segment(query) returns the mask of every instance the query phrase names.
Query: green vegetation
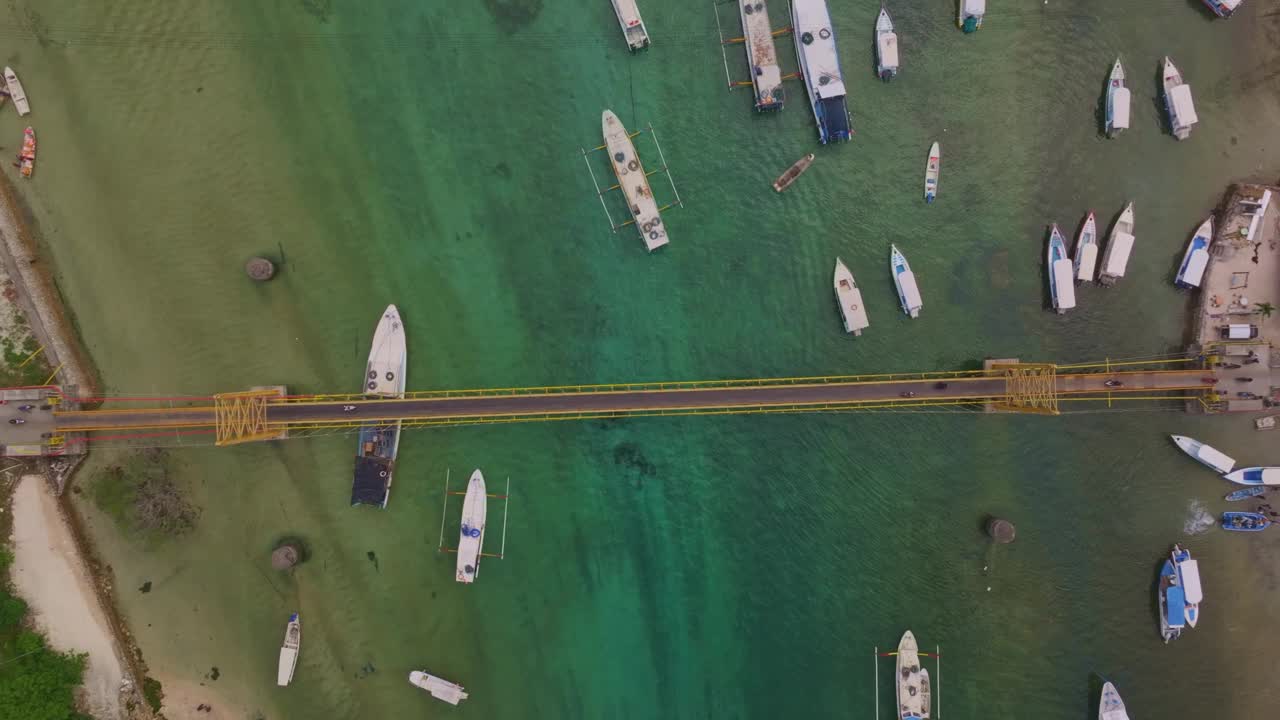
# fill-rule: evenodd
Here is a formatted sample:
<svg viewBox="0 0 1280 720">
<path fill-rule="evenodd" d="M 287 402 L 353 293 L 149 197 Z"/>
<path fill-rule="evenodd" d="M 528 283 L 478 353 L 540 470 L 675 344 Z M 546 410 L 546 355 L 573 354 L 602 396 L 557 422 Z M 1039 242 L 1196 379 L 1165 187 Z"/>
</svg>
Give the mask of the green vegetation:
<svg viewBox="0 0 1280 720">
<path fill-rule="evenodd" d="M 28 336 L 19 344 L 9 337 L 0 337 L 0 353 L 3 357 L 3 361 L 0 365 L 0 386 L 21 386 L 42 384 L 49 377 L 50 369 L 43 360 L 43 356 L 31 357 L 40 347 L 32 336 Z"/>
<path fill-rule="evenodd" d="M 8 568 L 12 561 L 12 555 L 7 548 L 0 548 L 0 720 L 93 720 L 74 709 L 74 690 L 81 682 L 85 661 L 84 654 L 59 653 L 48 648 L 42 636 L 23 627 L 27 607 L 25 602 L 11 594 L 7 585 Z"/>
<path fill-rule="evenodd" d="M 163 698 L 164 696 L 161 683 L 157 680 L 149 676 L 145 676 L 143 682 L 143 695 L 149 707 L 155 712 L 159 712 L 163 704 Z"/>
<path fill-rule="evenodd" d="M 1264 319 L 1269 318 L 1275 310 L 1275 306 L 1267 301 L 1262 303 L 1255 303 L 1256 311 L 1262 315 Z"/>
<path fill-rule="evenodd" d="M 97 471 L 90 480 L 89 493 L 95 505 L 103 512 L 112 518 L 124 533 L 138 536 L 147 541 L 157 541 L 184 534 L 193 528 L 200 511 L 187 501 L 179 486 L 169 477 L 168 458 L 160 449 L 135 452 L 121 465 L 112 465 Z"/>
</svg>

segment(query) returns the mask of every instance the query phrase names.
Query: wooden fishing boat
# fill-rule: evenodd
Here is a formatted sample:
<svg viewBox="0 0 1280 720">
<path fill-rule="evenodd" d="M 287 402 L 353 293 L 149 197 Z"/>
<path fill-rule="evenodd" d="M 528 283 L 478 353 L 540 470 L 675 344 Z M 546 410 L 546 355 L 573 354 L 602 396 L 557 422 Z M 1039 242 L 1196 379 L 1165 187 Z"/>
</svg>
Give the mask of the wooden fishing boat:
<svg viewBox="0 0 1280 720">
<path fill-rule="evenodd" d="M 33 128 L 27 127 L 24 132 L 24 137 L 23 146 L 18 158 L 18 164 L 22 177 L 31 177 L 33 173 L 36 156 L 36 140 Z"/>
<path fill-rule="evenodd" d="M 801 158 L 797 161 L 786 171 L 774 181 L 773 188 L 780 193 L 789 188 L 800 175 L 806 171 L 815 159 L 815 155 L 811 153 Z"/>
<path fill-rule="evenodd" d="M 924 187 L 924 194 L 926 203 L 932 203 L 937 196 L 940 171 L 940 146 L 938 142 L 934 142 L 931 146 L 927 163 Z"/>
</svg>

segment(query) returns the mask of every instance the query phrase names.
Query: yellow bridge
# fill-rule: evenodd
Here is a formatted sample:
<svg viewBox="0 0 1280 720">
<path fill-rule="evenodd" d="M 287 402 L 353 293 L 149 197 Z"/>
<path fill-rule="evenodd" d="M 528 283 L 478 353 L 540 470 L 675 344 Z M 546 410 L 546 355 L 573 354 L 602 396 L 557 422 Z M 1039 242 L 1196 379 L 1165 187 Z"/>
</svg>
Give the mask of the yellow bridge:
<svg viewBox="0 0 1280 720">
<path fill-rule="evenodd" d="M 738 380 L 430 391 L 409 393 L 403 398 L 372 399 L 361 395 L 286 396 L 274 389 L 223 394 L 191 406 L 54 411 L 54 435 L 121 430 L 168 430 L 214 432 L 218 446 L 273 438 L 291 430 L 354 428 L 372 422 L 402 422 L 407 426 L 606 418 L 655 415 L 805 412 L 948 406 L 982 407 L 995 411 L 1059 414 L 1061 403 L 1074 401 L 1183 400 L 1211 395 L 1216 381 L 1212 371 L 1192 366 L 1190 359 L 1061 365 L 989 360 L 983 370 Z"/>
</svg>

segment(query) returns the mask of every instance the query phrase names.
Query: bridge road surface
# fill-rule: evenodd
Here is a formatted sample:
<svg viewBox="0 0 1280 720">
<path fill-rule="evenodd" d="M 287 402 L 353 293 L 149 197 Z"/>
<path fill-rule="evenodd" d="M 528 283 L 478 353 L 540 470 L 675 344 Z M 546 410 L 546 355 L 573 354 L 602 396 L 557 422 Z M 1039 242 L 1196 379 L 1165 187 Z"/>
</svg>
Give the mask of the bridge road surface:
<svg viewBox="0 0 1280 720">
<path fill-rule="evenodd" d="M 913 401 L 971 399 L 977 401 L 1004 396 L 1007 387 L 1005 377 L 973 377 L 965 378 L 691 388 L 444 397 L 377 400 L 268 403 L 265 413 L 268 424 L 304 424 L 380 419 L 457 419 L 557 414 L 564 415 L 636 411 L 651 412 L 765 407 L 814 406 L 840 403 L 902 401 L 904 393 L 915 393 Z M 55 412 L 55 424 L 61 433 L 88 430 L 213 426 L 216 418 L 212 406 L 185 408 Z M 1209 370 L 1161 372 L 1095 373 L 1056 376 L 1060 394 L 1211 389 Z M 1124 382 L 1121 388 L 1108 389 L 1104 382 L 1114 378 Z M 343 406 L 354 406 L 354 410 L 343 412 Z M 948 383 L 946 388 L 935 387 L 940 382 Z"/>
</svg>

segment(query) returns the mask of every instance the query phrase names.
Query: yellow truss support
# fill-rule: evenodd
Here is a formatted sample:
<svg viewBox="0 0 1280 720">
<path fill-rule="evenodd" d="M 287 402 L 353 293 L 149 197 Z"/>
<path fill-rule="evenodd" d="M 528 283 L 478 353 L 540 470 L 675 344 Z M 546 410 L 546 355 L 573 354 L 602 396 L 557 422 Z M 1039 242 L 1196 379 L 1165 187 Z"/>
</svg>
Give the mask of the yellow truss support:
<svg viewBox="0 0 1280 720">
<path fill-rule="evenodd" d="M 269 399 L 280 397 L 276 390 L 261 390 L 214 395 L 216 446 L 223 446 L 270 439 L 280 436 L 279 430 L 268 429 L 266 418 L 266 409 Z"/>
<path fill-rule="evenodd" d="M 1006 383 L 1005 397 L 993 403 L 993 408 L 999 411 L 1055 415 L 1060 414 L 1058 404 L 1059 397 L 1056 376 L 1057 365 L 1051 364 L 1040 364 L 1019 363 L 1015 364 L 994 364 L 991 369 L 1003 372 Z"/>
</svg>

